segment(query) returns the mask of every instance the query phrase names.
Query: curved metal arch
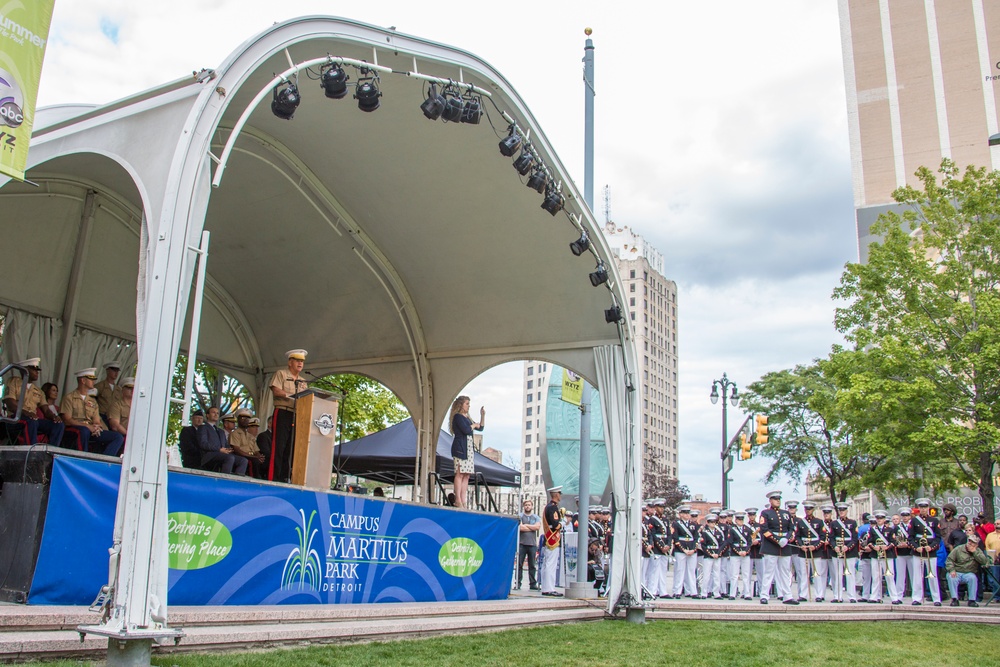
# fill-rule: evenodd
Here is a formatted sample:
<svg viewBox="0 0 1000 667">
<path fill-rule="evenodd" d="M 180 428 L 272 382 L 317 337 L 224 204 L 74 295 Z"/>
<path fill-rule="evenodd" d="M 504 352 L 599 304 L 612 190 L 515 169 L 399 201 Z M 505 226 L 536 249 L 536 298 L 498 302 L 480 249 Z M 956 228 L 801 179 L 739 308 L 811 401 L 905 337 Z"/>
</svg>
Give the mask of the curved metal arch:
<svg viewBox="0 0 1000 667">
<path fill-rule="evenodd" d="M 360 261 L 366 265 L 383 287 L 399 317 L 410 349 L 415 372 L 418 396 L 422 396 L 424 379 L 429 376 L 426 364 L 427 347 L 421 322 L 408 289 L 393 265 L 356 220 L 342 207 L 336 198 L 322 183 L 315 173 L 282 143 L 270 135 L 252 127 L 245 127 L 237 141 L 248 136 L 256 140 L 258 146 L 278 156 L 287 167 L 292 170 L 297 179 L 282 171 L 275 163 L 252 151 L 236 148 L 238 152 L 258 159 L 273 167 L 287 179 L 289 183 L 307 197 L 326 222 L 340 235 L 347 234 L 355 242 L 355 251 Z M 312 191 L 311 195 L 299 183 L 306 183 Z"/>
</svg>

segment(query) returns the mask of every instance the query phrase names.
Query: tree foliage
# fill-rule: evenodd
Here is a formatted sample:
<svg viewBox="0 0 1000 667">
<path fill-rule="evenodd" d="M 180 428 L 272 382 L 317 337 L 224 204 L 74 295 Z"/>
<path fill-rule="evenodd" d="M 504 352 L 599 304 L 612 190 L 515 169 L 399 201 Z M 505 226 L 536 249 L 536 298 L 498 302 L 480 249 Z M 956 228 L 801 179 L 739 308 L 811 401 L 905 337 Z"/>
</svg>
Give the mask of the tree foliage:
<svg viewBox="0 0 1000 667">
<path fill-rule="evenodd" d="M 667 511 L 672 513 L 685 499 L 691 497 L 688 487 L 679 483 L 678 479 L 668 474 L 668 466 L 661 456 L 654 454 L 648 454 L 644 462 L 643 471 L 643 498 L 665 498 Z"/>
<path fill-rule="evenodd" d="M 834 362 L 827 360 L 817 360 L 812 364 L 769 373 L 747 387 L 741 399 L 741 407 L 746 411 L 768 416 L 769 442 L 754 448 L 773 461 L 765 479 L 769 484 L 784 476 L 800 483 L 808 476 L 826 490 L 831 502 L 842 502 L 850 494 L 859 490 L 861 477 L 881 465 L 883 457 L 869 453 L 855 440 L 851 425 L 840 412 L 837 403 L 837 389 Z"/>
<path fill-rule="evenodd" d="M 405 420 L 411 416 L 396 396 L 379 382 L 365 376 L 352 374 L 333 374 L 312 382 L 311 386 L 343 394 L 343 400 L 339 406 L 338 427 L 338 441 L 350 441 L 381 430 Z"/>
<path fill-rule="evenodd" d="M 943 160 L 938 177 L 925 167 L 916 172 L 923 189 L 904 187 L 894 192 L 895 201 L 906 206 L 904 214 L 884 213 L 871 230 L 883 240 L 870 246 L 868 264 L 848 264 L 834 297 L 847 303 L 836 311 L 836 326 L 854 346 L 855 362 L 860 365 L 839 398 L 841 407 L 866 420 L 866 445 L 879 452 L 895 451 L 904 471 L 918 471 L 922 483 L 944 489 L 961 483 L 979 489 L 985 511 L 993 520 L 993 470 L 1000 440 L 1000 412 L 997 401 L 1000 384 L 1000 261 L 1000 173 L 970 166 L 963 174 L 949 160 Z"/>
</svg>

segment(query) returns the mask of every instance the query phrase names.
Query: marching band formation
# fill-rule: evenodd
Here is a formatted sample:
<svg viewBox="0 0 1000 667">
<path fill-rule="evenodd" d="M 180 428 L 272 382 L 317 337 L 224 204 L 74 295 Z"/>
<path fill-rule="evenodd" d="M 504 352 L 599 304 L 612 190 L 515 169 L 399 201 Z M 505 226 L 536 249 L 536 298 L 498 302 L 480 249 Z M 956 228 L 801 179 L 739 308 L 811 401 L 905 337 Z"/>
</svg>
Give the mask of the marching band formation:
<svg viewBox="0 0 1000 667">
<path fill-rule="evenodd" d="M 815 503 L 802 503 L 803 516 L 796 501 L 782 502 L 781 491 L 768 492 L 769 507 L 761 512 L 752 507 L 739 511 L 724 510 L 706 516 L 704 523 L 699 523 L 697 511 L 685 506 L 678 507 L 676 520 L 666 521 L 664 499 L 649 499 L 643 508 L 642 575 L 646 598 L 748 600 L 758 597 L 761 604 L 768 604 L 773 594 L 785 604 L 794 605 L 810 600 L 835 603 L 858 602 L 882 603 L 886 594 L 893 605 L 900 605 L 908 591 L 912 605 L 922 605 L 926 580 L 934 606 L 941 606 L 937 569 L 937 553 L 941 538 L 938 521 L 929 514 L 929 499 L 917 498 L 915 511 L 903 506 L 891 518 L 881 509 L 873 513 L 874 522 L 859 534 L 858 523 L 847 516 L 848 504 L 821 506 L 817 517 Z M 673 586 L 667 589 L 669 563 L 674 565 Z"/>
</svg>

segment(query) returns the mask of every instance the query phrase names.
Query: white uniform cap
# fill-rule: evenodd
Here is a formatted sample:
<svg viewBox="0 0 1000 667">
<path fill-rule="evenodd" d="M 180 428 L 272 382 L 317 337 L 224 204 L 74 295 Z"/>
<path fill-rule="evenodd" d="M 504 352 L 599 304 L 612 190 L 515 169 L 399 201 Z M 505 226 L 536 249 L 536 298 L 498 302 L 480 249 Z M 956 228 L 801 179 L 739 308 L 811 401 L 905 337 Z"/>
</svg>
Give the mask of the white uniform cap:
<svg viewBox="0 0 1000 667">
<path fill-rule="evenodd" d="M 551 487 L 547 489 L 547 492 L 551 494 L 554 493 L 561 493 L 562 489 L 562 485 Z"/>
<path fill-rule="evenodd" d="M 768 499 L 772 499 L 776 498 L 780 499 L 783 493 L 779 490 L 775 490 L 767 493 L 766 496 Z"/>
<path fill-rule="evenodd" d="M 135 377 L 128 376 L 119 383 L 121 387 L 134 387 L 135 383 Z"/>
<path fill-rule="evenodd" d="M 40 358 L 36 357 L 37 358 L 31 358 L 16 362 L 16 366 L 17 365 L 24 367 L 41 367 Z"/>
<path fill-rule="evenodd" d="M 113 368 L 116 369 L 120 370 L 122 365 L 118 362 L 109 362 L 102 365 L 105 370 Z"/>
<path fill-rule="evenodd" d="M 238 418 L 242 416 L 248 417 L 252 417 L 252 412 L 246 408 L 241 408 L 234 413 L 234 416 Z"/>
<path fill-rule="evenodd" d="M 303 349 L 294 349 L 286 351 L 286 358 L 291 359 L 295 359 L 304 361 L 307 355 L 307 351 Z"/>
<path fill-rule="evenodd" d="M 89 368 L 81 369 L 75 372 L 75 377 L 77 378 L 90 377 L 96 379 L 97 375 L 97 371 L 96 367 L 91 367 Z"/>
</svg>

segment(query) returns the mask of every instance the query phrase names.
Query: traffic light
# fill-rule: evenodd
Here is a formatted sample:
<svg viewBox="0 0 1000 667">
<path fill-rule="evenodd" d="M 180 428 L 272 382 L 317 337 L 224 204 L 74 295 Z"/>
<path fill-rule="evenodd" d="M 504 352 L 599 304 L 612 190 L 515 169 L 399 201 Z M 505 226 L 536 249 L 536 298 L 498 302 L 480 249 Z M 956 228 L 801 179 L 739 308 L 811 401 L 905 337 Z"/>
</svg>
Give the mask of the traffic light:
<svg viewBox="0 0 1000 667">
<path fill-rule="evenodd" d="M 745 432 L 741 432 L 739 437 L 740 447 L 740 460 L 749 460 L 752 456 L 752 444 L 749 440 Z"/>
<path fill-rule="evenodd" d="M 755 440 L 757 445 L 765 445 L 768 441 L 768 417 L 765 415 L 755 415 L 755 421 L 756 425 Z"/>
</svg>

